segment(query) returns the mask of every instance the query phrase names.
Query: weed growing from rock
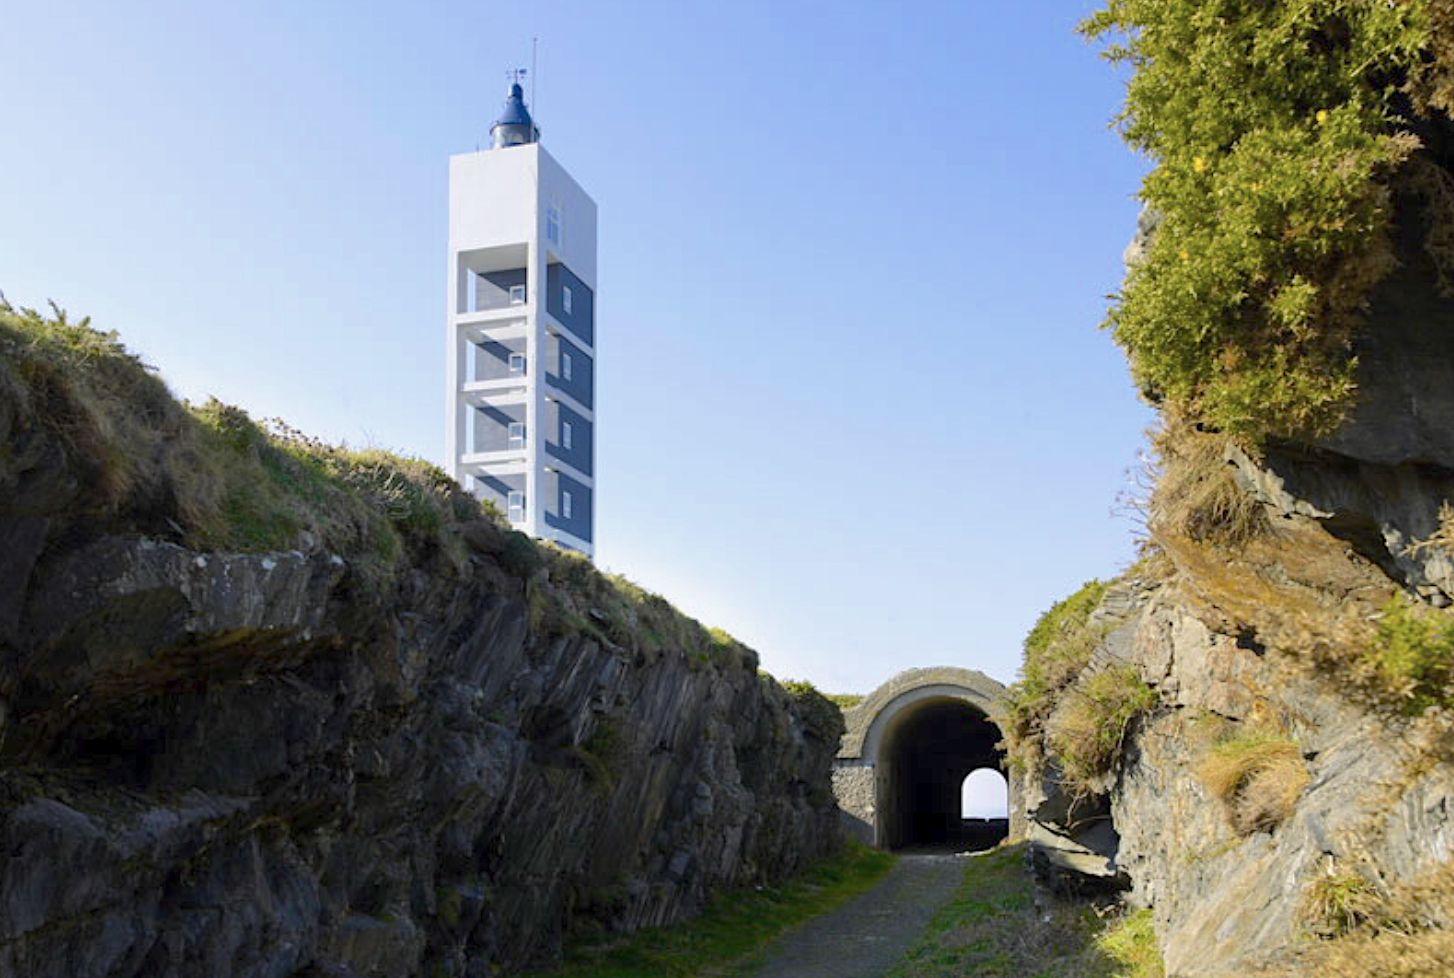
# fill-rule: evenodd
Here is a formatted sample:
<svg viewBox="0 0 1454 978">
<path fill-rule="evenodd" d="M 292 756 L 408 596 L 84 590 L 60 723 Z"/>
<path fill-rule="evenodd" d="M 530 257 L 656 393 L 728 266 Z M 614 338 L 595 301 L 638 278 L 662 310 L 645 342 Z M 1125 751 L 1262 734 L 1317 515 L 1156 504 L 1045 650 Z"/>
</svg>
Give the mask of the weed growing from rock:
<svg viewBox="0 0 1454 978">
<path fill-rule="evenodd" d="M 1311 779 L 1300 748 L 1296 742 L 1280 732 L 1268 729 L 1251 729 L 1235 733 L 1214 743 L 1196 766 L 1197 775 L 1209 792 L 1223 804 L 1229 821 L 1235 831 L 1242 835 L 1272 830 L 1290 816 Z"/>
<path fill-rule="evenodd" d="M 1046 739 L 1049 752 L 1058 763 L 1065 783 L 1080 793 L 1093 793 L 1098 780 L 1110 772 L 1121 753 L 1130 726 L 1139 717 L 1153 709 L 1158 701 L 1157 693 L 1142 680 L 1135 667 L 1128 664 L 1117 664 L 1099 670 L 1069 688 L 1049 722 Z"/>
</svg>

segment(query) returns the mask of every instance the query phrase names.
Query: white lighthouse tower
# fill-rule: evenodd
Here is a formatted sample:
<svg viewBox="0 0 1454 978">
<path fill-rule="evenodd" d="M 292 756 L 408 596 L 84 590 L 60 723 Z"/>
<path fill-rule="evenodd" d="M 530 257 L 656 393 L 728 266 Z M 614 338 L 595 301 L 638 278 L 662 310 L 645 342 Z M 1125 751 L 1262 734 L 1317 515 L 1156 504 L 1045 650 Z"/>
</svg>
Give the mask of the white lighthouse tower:
<svg viewBox="0 0 1454 978">
<path fill-rule="evenodd" d="M 447 456 L 452 475 L 480 498 L 494 503 L 517 529 L 590 555 L 594 554 L 596 205 L 542 146 L 517 80 L 511 84 L 501 114 L 491 129 L 491 148 L 451 157 L 447 337 Z"/>
</svg>

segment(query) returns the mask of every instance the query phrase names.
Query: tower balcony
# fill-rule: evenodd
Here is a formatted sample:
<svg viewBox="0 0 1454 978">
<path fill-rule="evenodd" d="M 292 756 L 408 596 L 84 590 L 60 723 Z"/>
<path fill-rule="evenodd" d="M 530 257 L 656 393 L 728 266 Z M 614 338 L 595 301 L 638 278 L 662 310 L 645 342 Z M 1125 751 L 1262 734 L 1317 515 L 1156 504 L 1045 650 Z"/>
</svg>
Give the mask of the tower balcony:
<svg viewBox="0 0 1454 978">
<path fill-rule="evenodd" d="M 459 389 L 464 402 L 477 407 L 486 405 L 501 406 L 527 403 L 528 397 L 527 383 L 524 376 L 469 381 Z"/>
<path fill-rule="evenodd" d="M 523 336 L 526 331 L 526 319 L 529 314 L 529 305 L 524 305 L 498 309 L 483 310 L 458 314 L 453 317 L 455 325 L 462 328 L 473 328 L 475 337 L 498 336 L 504 331 L 517 328 Z"/>
</svg>

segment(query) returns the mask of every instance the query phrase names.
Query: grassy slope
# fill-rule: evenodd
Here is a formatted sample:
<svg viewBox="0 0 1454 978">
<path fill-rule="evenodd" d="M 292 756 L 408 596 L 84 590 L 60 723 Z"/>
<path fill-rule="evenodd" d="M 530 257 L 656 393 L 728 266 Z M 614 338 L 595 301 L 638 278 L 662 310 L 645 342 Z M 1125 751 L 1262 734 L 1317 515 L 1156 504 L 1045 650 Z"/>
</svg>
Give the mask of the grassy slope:
<svg viewBox="0 0 1454 978">
<path fill-rule="evenodd" d="M 893 855 L 853 844 L 843 852 L 790 881 L 778 886 L 735 890 L 718 897 L 700 917 L 680 925 L 644 931 L 628 937 L 584 943 L 568 950 L 564 967 L 541 975 L 537 978 L 678 978 L 744 975 L 755 963 L 763 945 L 783 932 L 811 918 L 831 910 L 875 884 L 894 863 Z"/>
<path fill-rule="evenodd" d="M 498 512 L 474 499 L 445 472 L 426 461 L 381 450 L 326 444 L 273 419 L 259 423 L 242 410 L 214 400 L 197 406 L 176 400 L 158 373 L 128 350 L 115 333 L 103 332 L 54 308 L 50 314 L 13 306 L 0 297 L 0 507 L 12 514 L 50 519 L 53 535 L 74 528 L 84 533 L 136 533 L 202 550 L 327 552 L 343 557 L 365 592 L 384 597 L 418 568 L 432 576 L 465 574 L 471 557 L 482 552 L 523 585 L 535 630 L 542 635 L 584 634 L 656 657 L 667 651 L 683 651 L 693 662 L 755 662 L 755 654 L 722 630 L 707 629 L 662 598 L 621 577 L 601 574 L 588 560 L 509 529 Z M 830 704 L 811 689 L 788 690 L 823 737 L 835 740 L 841 722 Z"/>
<path fill-rule="evenodd" d="M 1005 846 L 968 860 L 964 882 L 954 901 L 946 907 L 889 978 L 1160 978 L 1163 972 L 1148 914 L 1142 912 L 1115 919 L 1108 925 L 1088 902 L 1057 899 L 1042 891 L 1038 894 L 1026 864 L 1024 845 Z"/>
</svg>

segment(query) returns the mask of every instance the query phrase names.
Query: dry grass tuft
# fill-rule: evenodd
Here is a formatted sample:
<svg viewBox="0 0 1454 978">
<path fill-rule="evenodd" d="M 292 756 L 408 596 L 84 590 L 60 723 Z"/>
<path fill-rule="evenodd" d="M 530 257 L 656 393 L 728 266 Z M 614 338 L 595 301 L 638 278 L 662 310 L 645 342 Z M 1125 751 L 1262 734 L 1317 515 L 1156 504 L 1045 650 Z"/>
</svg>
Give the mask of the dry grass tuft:
<svg viewBox="0 0 1454 978">
<path fill-rule="evenodd" d="M 1341 936 L 1377 920 L 1384 909 L 1385 899 L 1374 882 L 1364 875 L 1330 861 L 1322 874 L 1307 887 L 1300 915 L 1310 931 L 1321 937 L 1332 938 Z"/>
<path fill-rule="evenodd" d="M 1078 793 L 1089 794 L 1096 790 L 1097 782 L 1112 770 L 1122 751 L 1127 734 L 1134 720 L 1153 709 L 1158 701 L 1157 693 L 1142 680 L 1136 669 L 1130 665 L 1118 664 L 1100 670 L 1066 689 L 1061 706 L 1052 714 L 1046 734 L 1046 745 L 1059 764 L 1064 782 Z"/>
<path fill-rule="evenodd" d="M 1254 729 L 1235 734 L 1214 744 L 1197 765 L 1197 775 L 1209 792 L 1223 803 L 1230 823 L 1239 834 L 1246 835 L 1259 831 L 1270 831 L 1289 817 L 1311 779 L 1299 745 L 1280 732 Z"/>
<path fill-rule="evenodd" d="M 1330 866 L 1328 878 L 1313 882 L 1306 896 L 1304 916 L 1323 937 L 1304 948 L 1293 965 L 1277 973 L 1286 978 L 1303 978 L 1312 974 L 1322 978 L 1430 978 L 1449 974 L 1450 962 L 1454 960 L 1454 863 L 1447 862 L 1414 881 L 1385 891 L 1363 876 L 1356 883 L 1347 871 Z"/>
<path fill-rule="evenodd" d="M 1414 544 L 1408 548 L 1410 554 L 1417 554 L 1430 549 L 1439 549 L 1454 555 L 1454 505 L 1446 500 L 1440 506 L 1438 528 L 1427 538 Z"/>
<path fill-rule="evenodd" d="M 1151 498 L 1148 525 L 1154 537 L 1172 534 L 1195 542 L 1234 547 L 1269 533 L 1271 525 L 1263 505 L 1239 484 L 1228 452 L 1236 445 L 1231 436 L 1204 431 L 1171 415 L 1152 441 L 1160 460 L 1160 477 Z"/>
</svg>

